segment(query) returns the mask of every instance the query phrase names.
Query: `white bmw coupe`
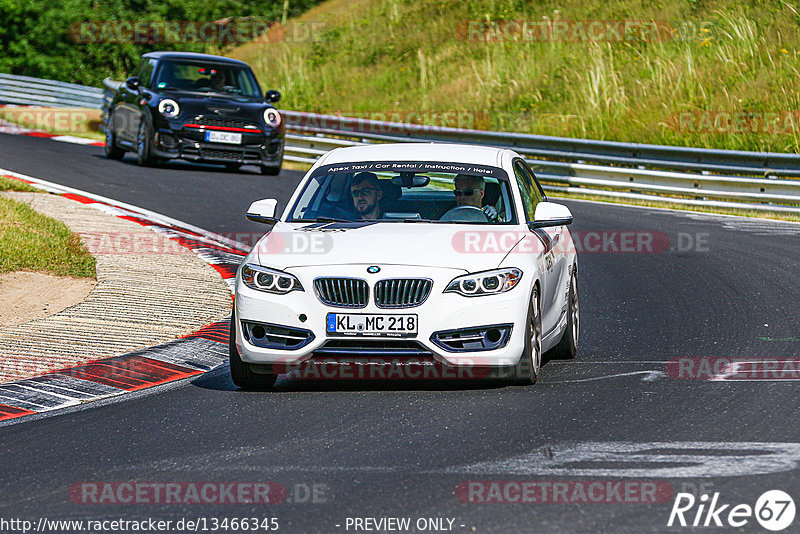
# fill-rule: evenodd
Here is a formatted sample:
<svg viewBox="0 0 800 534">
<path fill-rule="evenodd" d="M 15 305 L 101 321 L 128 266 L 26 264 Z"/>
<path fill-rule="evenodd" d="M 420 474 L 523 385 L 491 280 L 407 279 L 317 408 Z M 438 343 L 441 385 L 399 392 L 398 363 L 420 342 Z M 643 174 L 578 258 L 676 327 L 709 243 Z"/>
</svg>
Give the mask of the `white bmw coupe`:
<svg viewBox="0 0 800 534">
<path fill-rule="evenodd" d="M 549 202 L 533 173 L 519 153 L 505 149 L 466 145 L 407 143 L 338 148 L 322 156 L 307 173 L 278 218 L 275 198 L 253 202 L 246 218 L 270 225 L 269 231 L 248 254 L 237 272 L 230 338 L 230 370 L 234 384 L 250 389 L 271 387 L 280 373 L 316 365 L 364 363 L 469 370 L 454 377 L 498 376 L 523 385 L 535 383 L 546 351 L 555 358 L 572 358 L 576 355 L 579 327 L 577 259 L 567 226 L 573 221 L 569 208 Z"/>
</svg>

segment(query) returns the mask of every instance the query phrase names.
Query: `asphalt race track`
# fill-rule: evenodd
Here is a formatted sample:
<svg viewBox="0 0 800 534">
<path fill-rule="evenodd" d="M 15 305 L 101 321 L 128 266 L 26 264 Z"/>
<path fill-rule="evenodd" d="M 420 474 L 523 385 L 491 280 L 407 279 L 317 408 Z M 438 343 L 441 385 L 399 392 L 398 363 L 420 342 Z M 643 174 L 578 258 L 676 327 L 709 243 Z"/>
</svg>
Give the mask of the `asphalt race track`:
<svg viewBox="0 0 800 534">
<path fill-rule="evenodd" d="M 408 384 L 399 381 L 315 383 L 283 381 L 273 393 L 242 392 L 232 385 L 226 368 L 139 395 L 0 427 L 0 518 L 116 519 L 278 518 L 281 532 L 354 532 L 355 517 L 449 518 L 454 532 L 624 532 L 665 531 L 676 492 L 719 493 L 719 503 L 755 505 L 760 494 L 776 488 L 800 498 L 800 441 L 798 379 L 754 380 L 677 380 L 666 363 L 677 358 L 800 358 L 800 283 L 800 225 L 569 201 L 576 219 L 571 229 L 601 251 L 579 254 L 582 326 L 578 359 L 547 362 L 535 387 L 514 387 L 446 381 Z M 260 176 L 252 167 L 236 174 L 215 167 L 173 163 L 159 169 L 138 168 L 129 155 L 122 163 L 104 159 L 101 148 L 0 134 L 0 167 L 134 204 L 221 234 L 259 232 L 259 226 L 244 220 L 244 211 L 252 200 L 274 196 L 284 203 L 303 173 L 286 171 L 277 177 Z M 269 504 L 92 504 L 75 497 L 75 484 L 115 482 L 207 482 L 277 482 L 287 490 L 282 502 Z M 668 494 L 655 502 L 471 502 L 463 488 L 468 481 L 557 482 L 561 481 L 652 482 Z M 637 232 L 669 245 L 652 252 L 609 252 L 621 232 Z M 764 531 L 752 517 L 744 531 Z"/>
</svg>

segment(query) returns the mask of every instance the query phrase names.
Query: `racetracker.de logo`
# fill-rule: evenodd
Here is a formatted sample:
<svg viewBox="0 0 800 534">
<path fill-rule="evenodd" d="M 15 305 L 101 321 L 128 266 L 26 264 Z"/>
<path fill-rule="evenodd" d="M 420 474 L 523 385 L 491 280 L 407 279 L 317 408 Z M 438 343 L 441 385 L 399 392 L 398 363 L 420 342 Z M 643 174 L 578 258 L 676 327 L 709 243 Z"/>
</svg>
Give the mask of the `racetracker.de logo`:
<svg viewBox="0 0 800 534">
<path fill-rule="evenodd" d="M 284 485 L 274 482 L 82 482 L 73 484 L 69 490 L 70 501 L 77 504 L 98 504 L 102 505 L 121 504 L 273 504 L 281 503 L 286 499 L 287 491 Z"/>
<path fill-rule="evenodd" d="M 529 232 L 519 231 L 486 230 L 488 231 L 460 231 L 454 234 L 451 242 L 455 251 L 468 254 L 508 252 L 517 253 L 538 253 L 552 250 L 557 253 L 663 253 L 671 250 L 671 239 L 667 233 L 655 231 L 594 231 L 562 233 L 557 242 L 551 242 L 548 233 L 541 231 L 539 240 Z"/>
<path fill-rule="evenodd" d="M 674 379 L 694 379 L 716 381 L 759 381 L 800 380 L 800 357 L 757 358 L 699 357 L 681 357 L 669 360 L 666 366 L 667 375 Z"/>
<path fill-rule="evenodd" d="M 648 504 L 668 502 L 674 494 L 672 486 L 668 482 L 652 481 L 606 481 L 600 480 L 578 481 L 518 481 L 468 481 L 460 483 L 456 488 L 456 497 L 462 502 L 476 504 L 526 503 L 535 504 Z"/>
<path fill-rule="evenodd" d="M 335 361 L 306 361 L 294 363 L 278 363 L 273 365 L 273 372 L 280 375 L 285 375 L 290 379 L 314 381 L 339 380 L 399 380 L 403 381 L 414 380 L 461 380 L 484 379 L 492 374 L 492 369 L 484 362 L 475 359 L 472 363 L 462 362 L 458 367 L 411 357 L 390 359 L 382 357 L 353 357 L 346 359 L 339 359 Z"/>
</svg>

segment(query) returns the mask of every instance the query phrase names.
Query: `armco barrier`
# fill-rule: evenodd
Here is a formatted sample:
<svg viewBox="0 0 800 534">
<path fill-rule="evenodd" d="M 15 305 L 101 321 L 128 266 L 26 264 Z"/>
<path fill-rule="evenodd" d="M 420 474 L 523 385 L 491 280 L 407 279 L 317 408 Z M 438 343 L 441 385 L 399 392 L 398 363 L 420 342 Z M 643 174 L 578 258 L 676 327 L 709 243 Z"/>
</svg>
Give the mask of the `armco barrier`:
<svg viewBox="0 0 800 534">
<path fill-rule="evenodd" d="M 767 211 L 800 212 L 800 154 L 751 152 L 602 141 L 512 133 L 425 126 L 292 111 L 281 111 L 287 125 L 285 160 L 312 165 L 319 156 L 334 148 L 372 143 L 397 142 L 447 142 L 476 144 L 510 148 L 525 156 L 548 191 L 552 191 L 703 206 L 727 207 Z M 0 75 L 0 102 L 8 101 L 8 93 L 4 91 L 4 80 L 12 78 L 19 88 L 24 81 L 28 93 L 16 91 L 17 104 L 39 104 L 45 91 L 59 91 L 58 105 L 67 105 L 67 94 L 103 109 L 105 119 L 110 100 L 121 83 L 107 78 L 103 90 L 58 82 Z M 32 95 L 25 101 L 23 94 Z"/>
</svg>

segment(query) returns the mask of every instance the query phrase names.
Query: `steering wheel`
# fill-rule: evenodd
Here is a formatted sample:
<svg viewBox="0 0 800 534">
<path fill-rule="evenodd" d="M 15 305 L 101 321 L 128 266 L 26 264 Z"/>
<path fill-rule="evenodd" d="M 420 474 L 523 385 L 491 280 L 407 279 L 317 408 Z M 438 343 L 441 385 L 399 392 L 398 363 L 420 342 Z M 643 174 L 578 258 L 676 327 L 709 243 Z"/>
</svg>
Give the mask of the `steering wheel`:
<svg viewBox="0 0 800 534">
<path fill-rule="evenodd" d="M 488 218 L 481 208 L 473 206 L 460 206 L 451 209 L 440 218 L 440 221 L 447 222 L 489 222 Z"/>
</svg>

